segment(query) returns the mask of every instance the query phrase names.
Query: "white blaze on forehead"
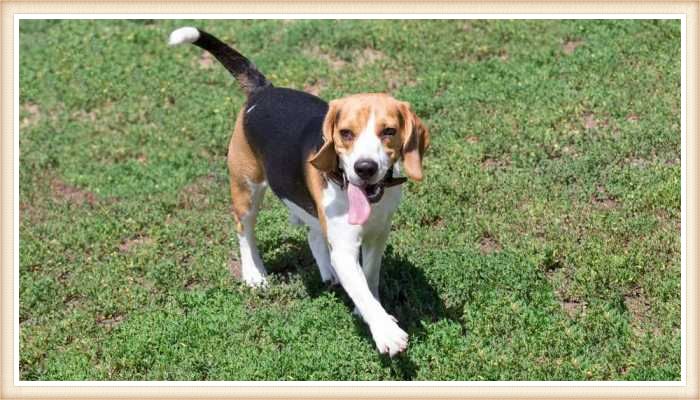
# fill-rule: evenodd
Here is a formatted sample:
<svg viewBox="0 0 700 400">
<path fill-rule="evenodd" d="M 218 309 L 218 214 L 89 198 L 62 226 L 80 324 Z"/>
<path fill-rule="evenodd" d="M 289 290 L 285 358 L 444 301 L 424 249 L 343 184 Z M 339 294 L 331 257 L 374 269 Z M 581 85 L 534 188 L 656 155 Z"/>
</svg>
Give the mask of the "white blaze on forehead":
<svg viewBox="0 0 700 400">
<path fill-rule="evenodd" d="M 383 145 L 377 134 L 376 120 L 374 111 L 372 111 L 365 127 L 357 136 L 351 151 L 340 158 L 344 165 L 344 169 L 351 180 L 357 181 L 359 180 L 354 171 L 354 164 L 360 160 L 370 160 L 376 162 L 379 168 L 375 178 L 371 183 L 375 183 L 381 179 L 386 173 L 389 167 L 390 160 L 384 149 Z"/>
<path fill-rule="evenodd" d="M 357 140 L 353 147 L 352 153 L 357 154 L 357 159 L 364 158 L 371 159 L 377 155 L 378 151 L 380 151 L 382 146 L 376 134 L 376 121 L 374 112 L 372 112 L 366 126 L 362 132 L 358 135 Z"/>
</svg>

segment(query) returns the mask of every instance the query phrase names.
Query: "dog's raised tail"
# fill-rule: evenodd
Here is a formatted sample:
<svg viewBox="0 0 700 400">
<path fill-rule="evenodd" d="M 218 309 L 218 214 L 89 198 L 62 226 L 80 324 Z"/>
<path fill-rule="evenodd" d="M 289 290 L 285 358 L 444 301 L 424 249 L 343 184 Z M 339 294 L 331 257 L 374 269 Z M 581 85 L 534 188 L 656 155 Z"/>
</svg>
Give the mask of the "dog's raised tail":
<svg viewBox="0 0 700 400">
<path fill-rule="evenodd" d="M 174 31 L 170 34 L 168 44 L 173 46 L 185 43 L 191 43 L 211 53 L 237 80 L 247 95 L 249 95 L 257 90 L 271 85 L 264 75 L 261 73 L 251 61 L 212 35 L 206 32 L 193 27 L 182 27 Z"/>
</svg>

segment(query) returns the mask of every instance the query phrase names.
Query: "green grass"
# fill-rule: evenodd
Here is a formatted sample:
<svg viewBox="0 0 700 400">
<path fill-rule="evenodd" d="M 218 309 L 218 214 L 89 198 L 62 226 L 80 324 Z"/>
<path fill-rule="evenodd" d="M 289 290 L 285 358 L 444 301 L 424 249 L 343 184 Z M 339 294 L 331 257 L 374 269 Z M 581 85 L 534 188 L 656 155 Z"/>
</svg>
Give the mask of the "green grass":
<svg viewBox="0 0 700 400">
<path fill-rule="evenodd" d="M 680 21 L 566 21 L 53 21 L 25 20 L 20 23 L 20 373 L 25 380 L 680 380 Z M 225 70 L 193 46 L 168 48 L 165 44 L 169 31 L 186 24 L 195 24 L 217 35 L 251 58 L 277 86 L 314 90 L 326 99 L 367 91 L 387 91 L 409 102 L 433 132 L 424 183 L 407 183 L 404 198 L 395 218 L 382 272 L 382 302 L 411 336 L 407 353 L 393 359 L 377 354 L 367 328 L 351 314 L 351 303 L 343 291 L 322 285 L 301 228 L 290 227 L 283 205 L 268 193 L 258 227 L 259 244 L 272 278 L 268 290 L 249 290 L 232 275 L 238 255 L 227 184 L 226 147 L 243 94 Z"/>
</svg>

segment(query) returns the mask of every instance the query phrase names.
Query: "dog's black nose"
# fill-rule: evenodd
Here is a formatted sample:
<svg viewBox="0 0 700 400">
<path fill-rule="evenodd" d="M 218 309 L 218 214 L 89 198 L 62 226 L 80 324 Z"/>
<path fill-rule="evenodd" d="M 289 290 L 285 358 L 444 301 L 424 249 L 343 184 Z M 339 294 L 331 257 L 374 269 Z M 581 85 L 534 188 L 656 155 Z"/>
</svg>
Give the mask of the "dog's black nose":
<svg viewBox="0 0 700 400">
<path fill-rule="evenodd" d="M 378 168 L 378 164 L 374 161 L 364 159 L 366 160 L 358 160 L 354 165 L 355 171 L 359 177 L 365 180 L 369 179 L 376 174 Z"/>
</svg>

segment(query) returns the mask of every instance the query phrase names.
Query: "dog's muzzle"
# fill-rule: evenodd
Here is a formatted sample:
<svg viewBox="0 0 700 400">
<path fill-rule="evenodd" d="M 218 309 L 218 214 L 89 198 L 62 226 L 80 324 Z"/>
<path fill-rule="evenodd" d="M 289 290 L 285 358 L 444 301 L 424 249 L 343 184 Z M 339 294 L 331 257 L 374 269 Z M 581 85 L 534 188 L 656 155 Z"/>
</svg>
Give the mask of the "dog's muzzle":
<svg viewBox="0 0 700 400">
<path fill-rule="evenodd" d="M 377 183 L 372 185 L 367 185 L 362 188 L 370 203 L 375 203 L 380 201 L 383 196 L 386 187 L 390 187 L 399 185 L 407 181 L 407 177 L 401 177 L 393 178 L 393 168 L 389 168 L 384 178 Z M 339 168 L 337 170 L 327 173 L 326 177 L 338 185 L 344 191 L 347 187 L 349 182 L 345 172 Z"/>
</svg>

